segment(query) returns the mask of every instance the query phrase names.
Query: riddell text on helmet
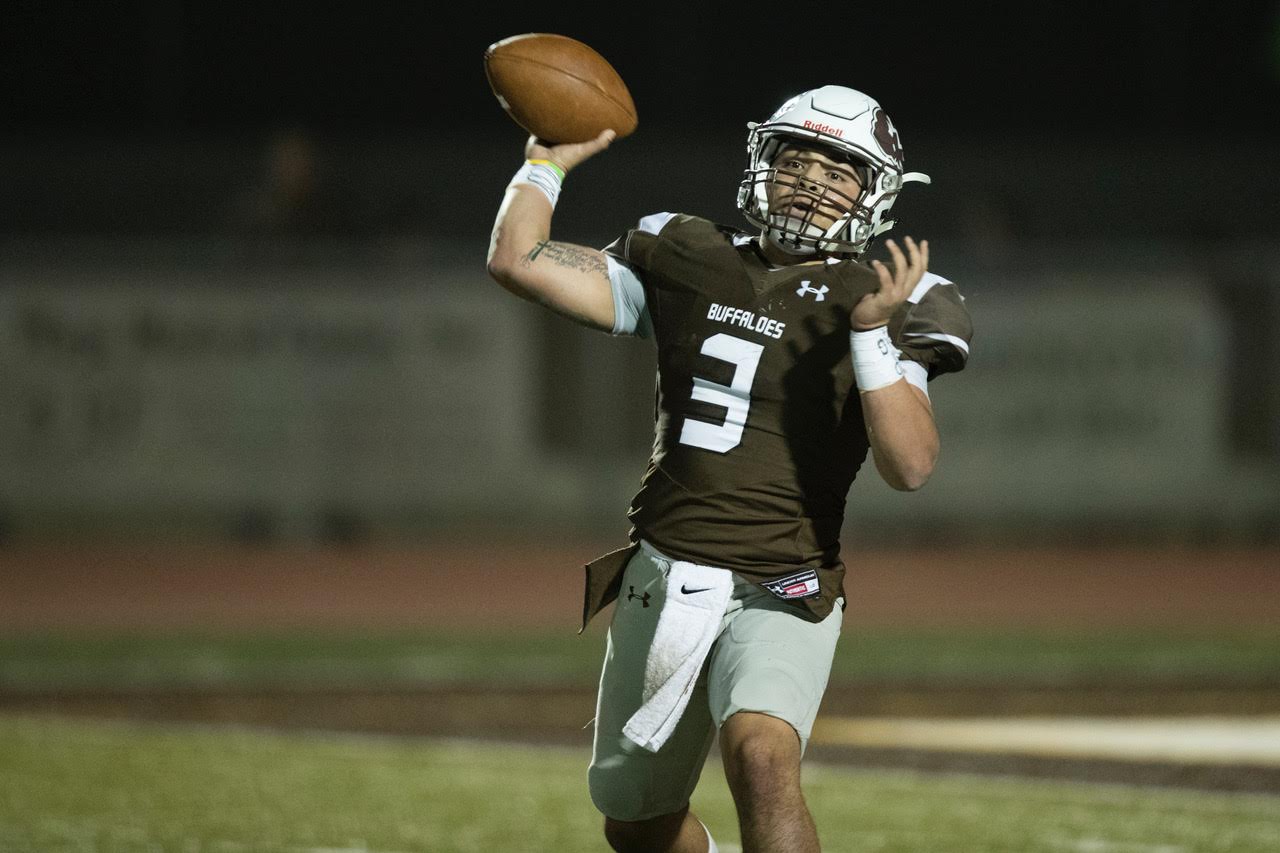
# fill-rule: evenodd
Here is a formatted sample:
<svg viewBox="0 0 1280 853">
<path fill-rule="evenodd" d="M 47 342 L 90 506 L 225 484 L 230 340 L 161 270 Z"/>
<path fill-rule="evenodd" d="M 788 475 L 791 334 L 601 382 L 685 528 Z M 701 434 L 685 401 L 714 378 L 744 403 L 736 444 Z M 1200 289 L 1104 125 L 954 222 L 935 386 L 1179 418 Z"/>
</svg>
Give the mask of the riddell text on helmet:
<svg viewBox="0 0 1280 853">
<path fill-rule="evenodd" d="M 818 132 L 840 137 L 844 136 L 844 129 L 821 123 L 816 123 L 806 119 L 803 123 L 804 128 Z"/>
</svg>

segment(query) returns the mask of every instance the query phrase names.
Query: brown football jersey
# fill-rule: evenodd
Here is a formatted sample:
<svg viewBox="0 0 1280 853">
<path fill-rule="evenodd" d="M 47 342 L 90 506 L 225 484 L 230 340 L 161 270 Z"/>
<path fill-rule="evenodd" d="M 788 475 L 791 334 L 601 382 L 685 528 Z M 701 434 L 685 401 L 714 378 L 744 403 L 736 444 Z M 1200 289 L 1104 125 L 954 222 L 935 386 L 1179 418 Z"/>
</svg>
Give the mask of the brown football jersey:
<svg viewBox="0 0 1280 853">
<path fill-rule="evenodd" d="M 652 217 L 605 249 L 632 269 L 642 283 L 648 331 L 656 341 L 658 367 L 655 439 L 652 457 L 629 513 L 635 539 L 642 538 L 673 558 L 731 569 L 801 607 L 801 614 L 820 621 L 843 591 L 839 539 L 849 489 L 869 447 L 850 357 L 850 312 L 857 300 L 878 288 L 877 274 L 866 265 L 848 260 L 772 267 L 749 235 L 693 216 Z M 924 365 L 930 376 L 963 368 L 970 334 L 969 318 L 954 286 L 932 275 L 943 287 L 916 288 L 923 297 L 904 305 L 890 323 L 890 335 L 905 357 Z"/>
</svg>

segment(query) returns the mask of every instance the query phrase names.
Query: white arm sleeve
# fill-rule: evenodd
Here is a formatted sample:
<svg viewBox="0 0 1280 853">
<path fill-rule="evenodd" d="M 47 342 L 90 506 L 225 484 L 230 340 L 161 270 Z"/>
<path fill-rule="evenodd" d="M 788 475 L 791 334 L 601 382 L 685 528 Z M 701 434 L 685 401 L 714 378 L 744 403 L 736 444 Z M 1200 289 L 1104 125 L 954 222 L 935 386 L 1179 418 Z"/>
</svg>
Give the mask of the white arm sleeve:
<svg viewBox="0 0 1280 853">
<path fill-rule="evenodd" d="M 904 378 L 911 384 L 923 391 L 928 399 L 928 372 L 927 368 L 917 362 L 905 358 L 901 358 L 898 363 L 902 369 Z"/>
<path fill-rule="evenodd" d="M 645 292 L 640 279 L 636 273 L 630 266 L 610 255 L 606 255 L 609 277 L 612 289 L 615 319 L 612 335 L 633 335 L 643 338 L 653 338 L 652 322 L 648 310 Z"/>
</svg>

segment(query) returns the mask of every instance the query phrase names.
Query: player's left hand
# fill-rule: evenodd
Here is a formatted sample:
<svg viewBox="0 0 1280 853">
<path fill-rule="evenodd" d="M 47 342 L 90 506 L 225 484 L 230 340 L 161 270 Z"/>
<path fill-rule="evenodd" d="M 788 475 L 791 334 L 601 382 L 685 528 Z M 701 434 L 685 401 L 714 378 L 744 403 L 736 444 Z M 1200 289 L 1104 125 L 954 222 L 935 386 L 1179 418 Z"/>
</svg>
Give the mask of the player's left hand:
<svg viewBox="0 0 1280 853">
<path fill-rule="evenodd" d="M 880 283 L 879 289 L 862 297 L 851 311 L 851 326 L 856 331 L 868 330 L 887 324 L 895 311 L 910 295 L 921 279 L 928 266 L 928 240 L 917 243 L 908 235 L 904 240 L 907 250 L 906 256 L 893 239 L 885 241 L 893 262 L 893 272 L 880 260 L 872 260 L 871 265 L 878 275 Z"/>
</svg>

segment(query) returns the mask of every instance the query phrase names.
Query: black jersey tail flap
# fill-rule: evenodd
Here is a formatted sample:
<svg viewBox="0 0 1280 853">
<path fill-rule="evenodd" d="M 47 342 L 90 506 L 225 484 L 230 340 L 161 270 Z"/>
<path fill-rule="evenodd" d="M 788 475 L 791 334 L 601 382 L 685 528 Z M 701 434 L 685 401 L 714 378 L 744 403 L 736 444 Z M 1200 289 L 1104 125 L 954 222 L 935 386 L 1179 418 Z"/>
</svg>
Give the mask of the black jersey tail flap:
<svg viewBox="0 0 1280 853">
<path fill-rule="evenodd" d="M 625 547 L 610 552 L 584 565 L 586 573 L 582 624 L 578 633 L 582 633 L 591 619 L 617 598 L 625 568 L 631 557 L 639 547 L 638 543 L 633 543 Z"/>
</svg>

